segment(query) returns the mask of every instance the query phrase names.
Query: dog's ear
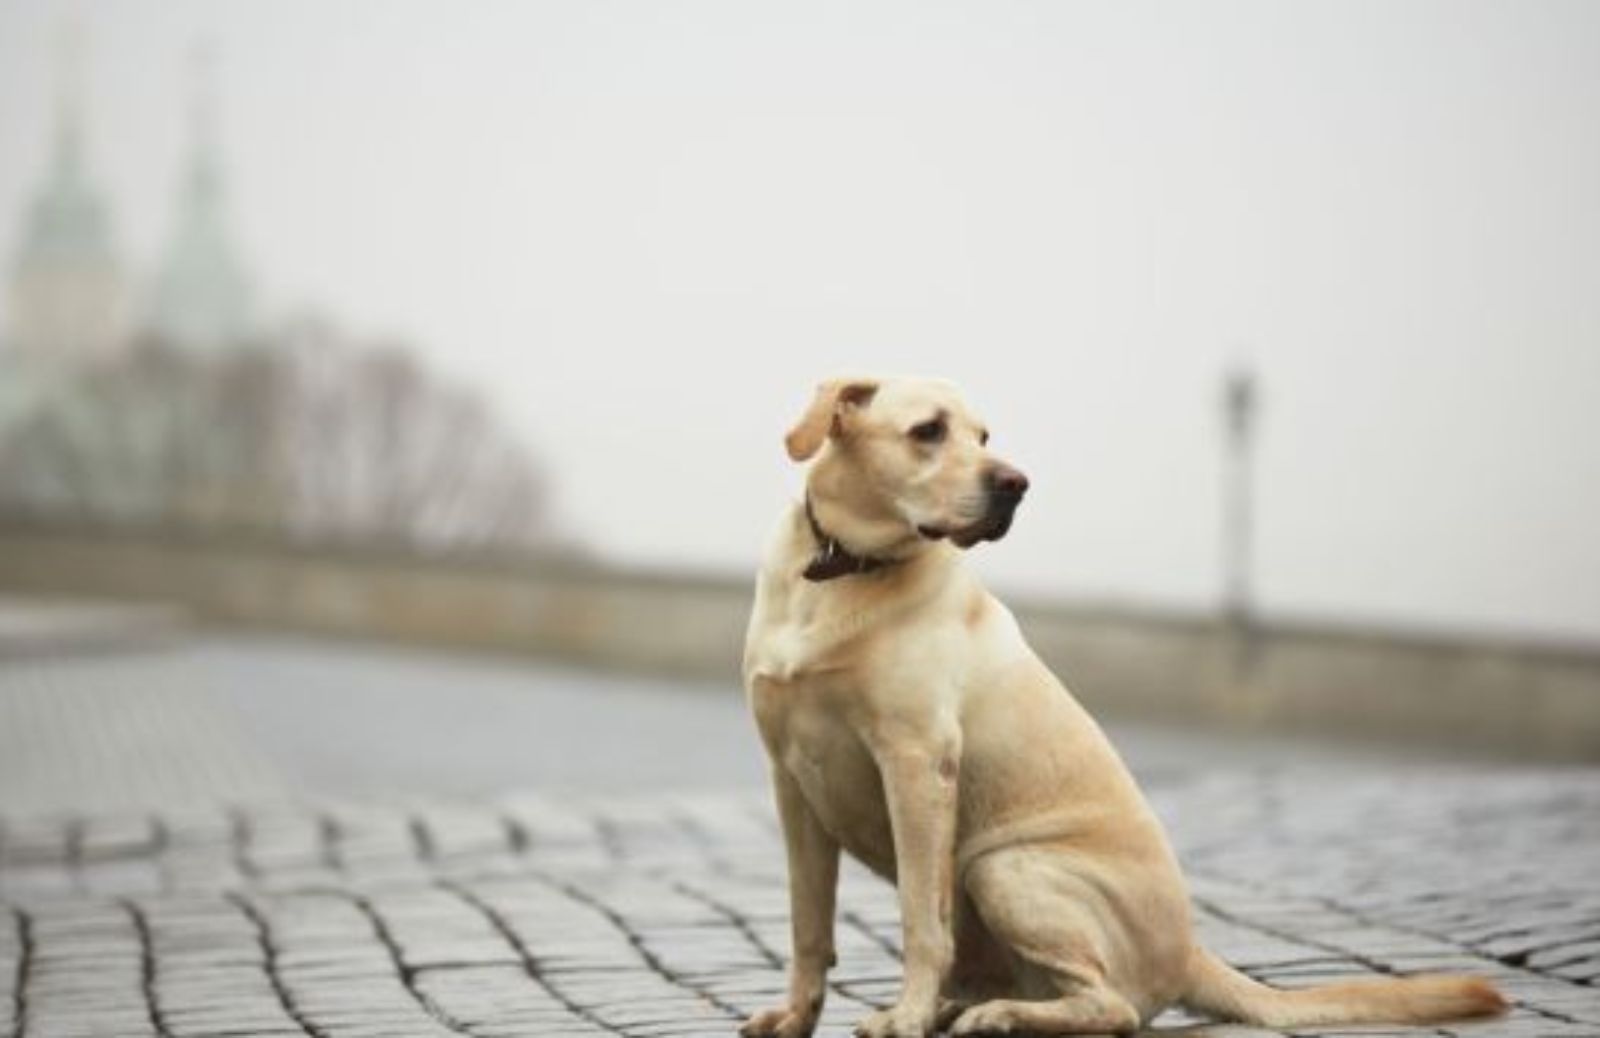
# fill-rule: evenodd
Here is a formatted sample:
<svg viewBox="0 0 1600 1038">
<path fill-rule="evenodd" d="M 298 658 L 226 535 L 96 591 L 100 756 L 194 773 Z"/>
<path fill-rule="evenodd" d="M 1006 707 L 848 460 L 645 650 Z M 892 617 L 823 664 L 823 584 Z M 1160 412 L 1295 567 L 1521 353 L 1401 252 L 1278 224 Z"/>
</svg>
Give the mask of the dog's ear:
<svg viewBox="0 0 1600 1038">
<path fill-rule="evenodd" d="M 801 419 L 787 434 L 785 444 L 789 456 L 795 461 L 804 461 L 814 456 L 829 435 L 838 435 L 841 430 L 841 420 L 847 410 L 864 407 L 870 403 L 878 388 L 877 381 L 856 378 L 827 380 L 819 385 L 811 403 Z"/>
</svg>

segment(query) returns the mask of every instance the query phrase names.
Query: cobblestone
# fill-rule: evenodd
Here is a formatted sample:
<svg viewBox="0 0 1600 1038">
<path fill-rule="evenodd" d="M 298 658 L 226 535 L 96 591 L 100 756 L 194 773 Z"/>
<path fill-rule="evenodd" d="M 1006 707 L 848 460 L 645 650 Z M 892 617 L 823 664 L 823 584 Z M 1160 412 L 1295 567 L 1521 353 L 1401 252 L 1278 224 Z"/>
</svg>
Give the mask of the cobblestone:
<svg viewBox="0 0 1600 1038">
<path fill-rule="evenodd" d="M 365 1038 L 386 1035 L 730 1035 L 739 1017 L 782 996 L 788 941 L 781 845 L 762 794 L 565 797 L 531 794 L 458 802 L 368 803 L 319 799 L 164 815 L 4 816 L 0 831 L 0 1036 L 299 1036 Z M 1419 1032 L 1492 1038 L 1600 1034 L 1600 779 L 1595 773 L 1419 768 L 1404 775 L 1266 767 L 1157 788 L 1154 796 L 1190 871 L 1204 940 L 1258 977 L 1293 986 L 1368 974 L 1447 969 L 1489 974 L 1519 1001 L 1515 1012 L 1499 1021 Z M 839 959 L 822 1031 L 843 1034 L 864 1012 L 893 998 L 899 974 L 897 912 L 889 887 L 847 866 L 839 903 Z M 1212 1038 L 1273 1035 L 1274 1031 L 1215 1024 L 1183 1031 Z M 1174 1012 L 1161 1027 L 1194 1023 Z"/>
</svg>

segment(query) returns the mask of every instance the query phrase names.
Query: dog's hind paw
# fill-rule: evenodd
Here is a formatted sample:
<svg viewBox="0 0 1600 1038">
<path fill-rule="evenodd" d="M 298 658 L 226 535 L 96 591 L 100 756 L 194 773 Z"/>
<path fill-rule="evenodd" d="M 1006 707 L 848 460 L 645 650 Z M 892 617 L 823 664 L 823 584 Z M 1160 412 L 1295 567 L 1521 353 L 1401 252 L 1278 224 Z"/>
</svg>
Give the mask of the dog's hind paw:
<svg viewBox="0 0 1600 1038">
<path fill-rule="evenodd" d="M 968 1008 L 958 1015 L 948 1028 L 950 1036 L 996 1035 L 1010 1033 L 1015 1022 L 1011 1015 L 1002 1008 L 987 1004 L 980 1004 Z"/>
<path fill-rule="evenodd" d="M 933 1031 L 934 1020 L 932 1011 L 922 1011 L 898 1004 L 887 1009 L 877 1011 L 864 1018 L 855 1028 L 855 1038 L 923 1038 Z"/>
</svg>

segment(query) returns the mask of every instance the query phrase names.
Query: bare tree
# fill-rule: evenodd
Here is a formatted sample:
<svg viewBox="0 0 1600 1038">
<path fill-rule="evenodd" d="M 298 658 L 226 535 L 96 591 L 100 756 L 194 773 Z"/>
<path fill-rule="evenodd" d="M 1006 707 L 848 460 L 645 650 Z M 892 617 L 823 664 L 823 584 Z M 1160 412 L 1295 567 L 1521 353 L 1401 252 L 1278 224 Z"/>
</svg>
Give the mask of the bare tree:
<svg viewBox="0 0 1600 1038">
<path fill-rule="evenodd" d="M 244 528 L 301 540 L 366 542 L 432 550 L 533 546 L 548 539 L 545 481 L 529 452 L 503 428 L 478 395 L 441 377 L 399 346 L 351 344 L 326 325 L 304 323 L 273 343 L 247 345 L 216 355 L 199 355 L 144 341 L 112 363 L 82 373 L 0 442 L 0 509 L 41 519 L 199 529 Z"/>
</svg>

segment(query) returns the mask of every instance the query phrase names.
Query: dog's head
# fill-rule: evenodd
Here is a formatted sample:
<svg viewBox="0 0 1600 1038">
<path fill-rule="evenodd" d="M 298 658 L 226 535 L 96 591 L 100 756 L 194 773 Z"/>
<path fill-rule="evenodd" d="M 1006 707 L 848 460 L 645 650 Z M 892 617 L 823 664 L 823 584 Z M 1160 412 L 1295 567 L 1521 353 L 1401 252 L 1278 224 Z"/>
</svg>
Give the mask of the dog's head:
<svg viewBox="0 0 1600 1038">
<path fill-rule="evenodd" d="M 822 383 L 802 418 L 785 439 L 789 455 L 798 462 L 820 455 L 808 475 L 808 489 L 825 526 L 857 552 L 880 551 L 911 538 L 948 539 L 961 548 L 1005 536 L 1028 485 L 1026 476 L 988 451 L 988 429 L 948 381 L 920 378 L 839 378 Z"/>
</svg>

